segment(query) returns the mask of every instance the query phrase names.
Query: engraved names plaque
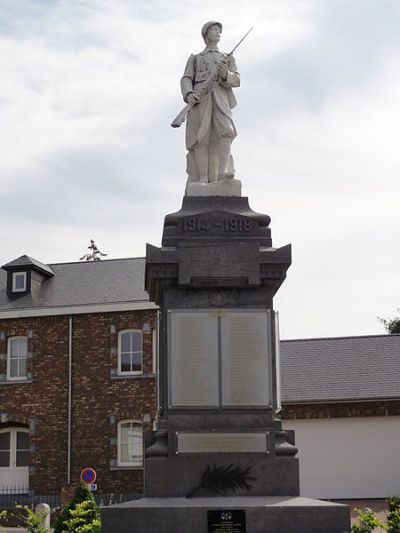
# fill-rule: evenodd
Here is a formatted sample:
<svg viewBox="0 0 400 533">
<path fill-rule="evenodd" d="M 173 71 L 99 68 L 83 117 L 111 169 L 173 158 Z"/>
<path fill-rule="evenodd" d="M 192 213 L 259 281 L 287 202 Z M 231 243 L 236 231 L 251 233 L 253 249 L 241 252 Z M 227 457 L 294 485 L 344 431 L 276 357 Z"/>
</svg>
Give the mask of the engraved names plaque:
<svg viewBox="0 0 400 533">
<path fill-rule="evenodd" d="M 225 314 L 221 323 L 222 388 L 222 405 L 227 406 L 267 406 L 271 400 L 269 363 L 270 355 L 269 341 L 270 337 L 269 330 L 270 326 L 269 311 L 241 312 L 233 311 Z"/>
<path fill-rule="evenodd" d="M 219 405 L 219 389 L 218 384 L 219 380 L 218 341 L 218 322 L 210 311 L 202 312 L 183 310 L 169 311 L 169 362 L 170 368 L 169 401 L 171 407 L 211 407 Z"/>
<path fill-rule="evenodd" d="M 260 452 L 265 453 L 267 450 L 267 438 L 266 433 L 198 433 L 180 432 L 176 434 L 177 438 L 177 445 L 176 447 L 177 453 L 245 453 Z"/>
</svg>

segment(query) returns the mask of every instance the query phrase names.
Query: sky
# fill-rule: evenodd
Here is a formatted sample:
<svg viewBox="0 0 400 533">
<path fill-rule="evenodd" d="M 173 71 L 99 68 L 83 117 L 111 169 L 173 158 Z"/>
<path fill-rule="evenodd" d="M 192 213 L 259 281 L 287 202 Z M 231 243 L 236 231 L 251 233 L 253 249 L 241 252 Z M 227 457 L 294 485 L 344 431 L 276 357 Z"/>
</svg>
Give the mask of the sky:
<svg viewBox="0 0 400 533">
<path fill-rule="evenodd" d="M 23 0 L 0 0 L 0 260 L 2 265 L 25 253 L 45 263 L 80 260 L 92 237 L 109 258 L 144 256 L 146 243 L 160 246 L 164 215 L 180 209 L 186 179 L 185 168 L 184 128 L 172 129 L 169 124 L 183 106 L 178 84 L 188 56 L 204 49 L 200 28 L 209 19 L 223 22 L 221 49 L 229 52 L 251 26 L 256 27 L 234 54 L 243 81 L 235 93 L 239 104 L 234 111 L 238 135 L 232 147 L 237 174 L 252 209 L 270 215 L 274 247 L 293 244 L 293 263 L 274 303 L 280 312 L 281 338 L 300 338 L 382 334 L 386 332 L 377 317 L 394 317 L 400 305 L 399 157 L 400 105 L 400 1 L 394 0 L 202 0 Z"/>
</svg>

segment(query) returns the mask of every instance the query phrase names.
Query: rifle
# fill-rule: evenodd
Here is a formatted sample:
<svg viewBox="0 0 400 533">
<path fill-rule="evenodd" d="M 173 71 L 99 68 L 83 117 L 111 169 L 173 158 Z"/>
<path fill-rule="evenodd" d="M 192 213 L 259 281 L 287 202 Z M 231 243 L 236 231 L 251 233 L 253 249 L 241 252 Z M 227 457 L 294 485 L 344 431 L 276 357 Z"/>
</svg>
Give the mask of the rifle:
<svg viewBox="0 0 400 533">
<path fill-rule="evenodd" d="M 182 123 L 186 120 L 188 114 L 193 105 L 187 104 L 180 112 L 172 122 L 170 127 L 176 128 L 180 127 Z M 218 63 L 210 72 L 201 91 L 197 96 L 201 97 L 208 93 L 211 88 L 212 84 L 214 80 L 216 71 Z M 253 29 L 254 26 L 249 29 L 249 30 L 229 53 L 224 55 L 224 57 L 230 57 L 233 53 L 244 40 Z"/>
</svg>

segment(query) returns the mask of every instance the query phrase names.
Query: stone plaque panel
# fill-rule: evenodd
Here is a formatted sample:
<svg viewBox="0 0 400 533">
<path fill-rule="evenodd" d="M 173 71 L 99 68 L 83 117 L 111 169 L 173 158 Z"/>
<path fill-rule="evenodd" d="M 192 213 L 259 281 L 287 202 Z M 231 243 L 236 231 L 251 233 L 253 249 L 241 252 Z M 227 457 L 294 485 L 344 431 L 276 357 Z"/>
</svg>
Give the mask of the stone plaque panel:
<svg viewBox="0 0 400 533">
<path fill-rule="evenodd" d="M 250 453 L 259 452 L 266 453 L 267 449 L 267 438 L 266 433 L 198 433 L 180 432 L 176 434 L 177 438 L 177 443 L 176 447 L 177 453 Z"/>
<path fill-rule="evenodd" d="M 269 362 L 271 358 L 270 337 L 270 311 L 235 311 L 224 314 L 221 324 L 222 380 L 222 406 L 268 406 L 271 402 L 271 375 Z"/>
<path fill-rule="evenodd" d="M 245 510 L 235 509 L 231 510 L 208 510 L 208 533 L 246 533 L 246 514 Z"/>
<path fill-rule="evenodd" d="M 170 368 L 169 401 L 170 407 L 214 407 L 219 405 L 219 373 L 218 350 L 218 324 L 212 312 L 179 311 L 170 310 L 169 315 L 169 364 Z"/>
</svg>

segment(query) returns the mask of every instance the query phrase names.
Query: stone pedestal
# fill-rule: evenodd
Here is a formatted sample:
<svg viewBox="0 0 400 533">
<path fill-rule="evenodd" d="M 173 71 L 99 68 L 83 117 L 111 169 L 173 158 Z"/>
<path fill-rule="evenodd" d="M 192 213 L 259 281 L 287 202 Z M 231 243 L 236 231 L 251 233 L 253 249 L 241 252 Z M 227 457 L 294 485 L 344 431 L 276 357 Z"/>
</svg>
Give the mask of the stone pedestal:
<svg viewBox="0 0 400 533">
<path fill-rule="evenodd" d="M 103 514 L 103 532 L 134 533 L 206 533 L 210 531 L 208 524 L 208 511 L 237 510 L 244 511 L 246 525 L 245 529 L 229 528 L 229 524 L 222 531 L 234 533 L 244 531 L 248 533 L 350 533 L 349 510 L 347 506 L 308 498 L 227 496 L 223 497 L 185 499 L 181 498 L 146 498 L 121 504 L 107 509 L 107 513 Z"/>
<path fill-rule="evenodd" d="M 246 197 L 185 196 L 180 211 L 166 216 L 161 247 L 147 246 L 146 261 L 146 289 L 160 308 L 160 343 L 158 369 L 160 414 L 153 440 L 145 451 L 145 499 L 102 511 L 107 533 L 127 531 L 144 532 L 207 533 L 207 513 L 213 508 L 229 514 L 229 509 L 243 509 L 246 513 L 246 529 L 226 530 L 252 533 L 272 531 L 337 532 L 349 531 L 349 508 L 299 498 L 299 468 L 293 432 L 283 430 L 280 418 L 279 338 L 277 313 L 273 310 L 273 297 L 284 280 L 291 261 L 291 246 L 273 248 L 268 216 L 251 211 Z M 327 523 L 327 516 L 336 516 L 334 523 Z M 124 520 L 129 522 L 131 529 L 123 529 Z"/>
</svg>

